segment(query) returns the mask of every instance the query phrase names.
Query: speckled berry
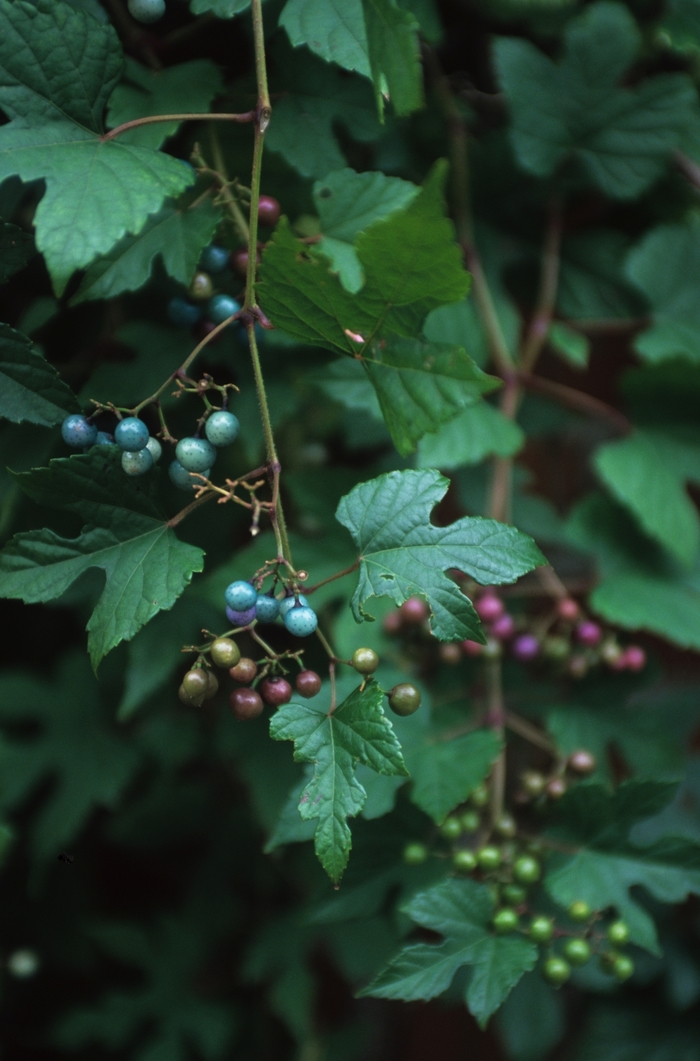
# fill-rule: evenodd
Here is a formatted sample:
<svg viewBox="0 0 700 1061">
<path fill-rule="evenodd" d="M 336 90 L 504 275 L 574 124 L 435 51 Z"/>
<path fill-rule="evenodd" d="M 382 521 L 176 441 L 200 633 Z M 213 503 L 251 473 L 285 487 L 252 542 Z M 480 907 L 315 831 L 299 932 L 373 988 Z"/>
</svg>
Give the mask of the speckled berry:
<svg viewBox="0 0 700 1061">
<path fill-rule="evenodd" d="M 158 462 L 162 454 L 162 446 L 159 440 L 151 435 L 148 440 L 145 448 L 151 455 L 154 464 Z"/>
<path fill-rule="evenodd" d="M 166 9 L 165 0 L 128 0 L 128 8 L 129 12 L 134 19 L 142 23 L 152 23 L 159 20 L 164 14 Z"/>
<path fill-rule="evenodd" d="M 121 455 L 121 462 L 122 468 L 126 474 L 135 477 L 145 474 L 153 468 L 154 463 L 153 458 L 148 448 L 135 452 L 124 451 Z"/>
<path fill-rule="evenodd" d="M 74 414 L 65 418 L 62 424 L 62 435 L 64 442 L 72 448 L 82 448 L 90 446 L 95 443 L 98 433 L 97 427 L 91 423 L 83 416 L 78 414 Z"/>
<path fill-rule="evenodd" d="M 228 621 L 235 627 L 243 627 L 248 625 L 256 619 L 256 606 L 243 610 L 236 610 L 226 606 L 225 610 Z"/>
<path fill-rule="evenodd" d="M 272 622 L 278 617 L 280 610 L 280 606 L 279 602 L 274 596 L 266 594 L 258 594 L 256 601 L 256 608 L 257 618 L 259 622 L 268 623 Z"/>
<path fill-rule="evenodd" d="M 171 462 L 168 468 L 169 477 L 174 485 L 179 489 L 185 491 L 190 492 L 202 485 L 202 481 L 199 477 L 191 475 L 189 471 L 182 466 L 179 461 L 175 460 Z M 202 473 L 205 477 L 209 477 L 212 468 L 207 468 Z"/>
<path fill-rule="evenodd" d="M 119 422 L 115 430 L 115 440 L 118 446 L 124 451 L 135 452 L 142 450 L 147 446 L 149 435 L 147 426 L 138 417 L 127 417 Z"/>
<path fill-rule="evenodd" d="M 98 446 L 116 446 L 115 440 L 112 434 L 102 431 L 98 431 L 94 444 Z"/>
<path fill-rule="evenodd" d="M 237 611 L 243 611 L 251 608 L 256 605 L 258 594 L 254 586 L 249 581 L 243 580 L 236 580 L 227 586 L 224 592 L 224 597 L 227 605 L 231 608 Z"/>
<path fill-rule="evenodd" d="M 216 459 L 217 451 L 213 445 L 206 439 L 191 437 L 185 437 L 178 442 L 176 448 L 176 458 L 187 471 L 192 472 L 203 473 L 206 469 L 210 469 Z"/>
<path fill-rule="evenodd" d="M 310 607 L 303 605 L 299 605 L 288 610 L 284 617 L 284 624 L 289 633 L 298 637 L 306 637 L 313 633 L 316 629 L 318 624 L 318 619 L 316 614 Z"/>
<path fill-rule="evenodd" d="M 295 597 L 292 593 L 282 599 L 279 604 L 279 614 L 283 619 L 289 610 L 293 608 L 297 604 L 307 607 L 308 605 L 308 600 L 303 594 L 299 594 Z"/>
<path fill-rule="evenodd" d="M 213 413 L 207 420 L 205 424 L 205 433 L 208 441 L 216 447 L 224 447 L 234 442 L 238 436 L 240 428 L 238 418 L 233 414 L 225 410 L 220 410 Z"/>
</svg>

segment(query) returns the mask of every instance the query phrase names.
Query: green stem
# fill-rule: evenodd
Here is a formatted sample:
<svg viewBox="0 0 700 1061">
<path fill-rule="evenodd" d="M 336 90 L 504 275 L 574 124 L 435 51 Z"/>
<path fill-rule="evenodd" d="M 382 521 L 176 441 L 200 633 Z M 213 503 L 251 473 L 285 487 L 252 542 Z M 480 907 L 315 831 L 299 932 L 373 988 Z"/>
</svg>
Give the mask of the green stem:
<svg viewBox="0 0 700 1061">
<path fill-rule="evenodd" d="M 237 201 L 228 185 L 228 175 L 216 128 L 211 126 L 209 133 L 212 153 L 217 174 L 222 182 L 221 191 L 231 215 L 234 225 L 243 242 L 249 244 L 249 230 L 248 225 Z"/>
</svg>

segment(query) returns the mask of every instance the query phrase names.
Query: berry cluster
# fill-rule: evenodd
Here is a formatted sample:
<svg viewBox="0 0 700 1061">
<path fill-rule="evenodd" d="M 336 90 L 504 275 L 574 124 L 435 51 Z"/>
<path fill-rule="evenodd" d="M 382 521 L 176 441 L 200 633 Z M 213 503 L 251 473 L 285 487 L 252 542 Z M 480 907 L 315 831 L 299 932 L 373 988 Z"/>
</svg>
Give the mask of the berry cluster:
<svg viewBox="0 0 700 1061">
<path fill-rule="evenodd" d="M 280 600 L 271 593 L 266 594 L 259 592 L 251 582 L 239 580 L 230 584 L 225 590 L 226 614 L 229 621 L 237 627 L 244 627 L 256 620 L 263 623 L 269 623 L 281 618 L 288 632 L 298 637 L 307 637 L 316 630 L 318 623 L 317 615 L 309 605 L 307 598 L 300 593 L 287 593 Z"/>
<path fill-rule="evenodd" d="M 557 925 L 554 918 L 533 912 L 530 891 L 541 879 L 546 851 L 539 842 L 519 842 L 517 824 L 510 814 L 501 815 L 491 829 L 482 812 L 490 800 L 486 786 L 479 786 L 471 795 L 466 806 L 446 819 L 439 830 L 440 837 L 450 844 L 450 857 L 456 872 L 470 874 L 489 885 L 495 904 L 492 927 L 497 936 L 519 931 L 543 948 L 542 975 L 552 984 L 559 986 L 569 979 L 573 967 L 585 965 L 597 952 L 603 969 L 622 983 L 634 973 L 633 961 L 618 950 L 629 941 L 629 929 L 625 922 L 614 919 L 602 933 L 595 928 L 602 915 L 591 910 L 588 904 L 580 900 L 570 905 L 564 925 Z M 432 854 L 424 843 L 414 841 L 404 847 L 403 858 L 408 865 L 420 865 Z M 493 832 L 502 842 L 496 843 L 489 839 Z M 583 933 L 575 927 L 585 923 Z M 436 857 L 445 857 L 438 849 Z"/>
</svg>

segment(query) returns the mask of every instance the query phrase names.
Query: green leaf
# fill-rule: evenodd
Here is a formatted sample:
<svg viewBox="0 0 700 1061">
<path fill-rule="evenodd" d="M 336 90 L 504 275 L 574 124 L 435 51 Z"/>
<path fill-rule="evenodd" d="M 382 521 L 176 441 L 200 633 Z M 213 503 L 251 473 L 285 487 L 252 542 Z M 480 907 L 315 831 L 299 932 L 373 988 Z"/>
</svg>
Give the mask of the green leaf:
<svg viewBox="0 0 700 1061">
<path fill-rule="evenodd" d="M 181 113 L 207 113 L 214 98 L 221 92 L 223 85 L 221 74 L 217 66 L 208 59 L 199 59 L 155 71 L 146 68 L 132 59 L 128 59 L 123 80 L 114 90 L 110 98 L 107 114 L 107 124 L 110 129 L 138 118 Z M 119 136 L 121 142 L 156 150 L 179 129 L 181 122 L 174 121 L 149 124 L 129 130 Z"/>
<path fill-rule="evenodd" d="M 451 470 L 466 465 L 479 464 L 486 456 L 495 455 L 505 457 L 513 456 L 523 447 L 525 436 L 521 428 L 492 405 L 483 401 L 469 407 L 440 427 L 436 433 L 425 435 L 418 444 L 417 463 L 418 468 L 439 468 L 443 470 Z"/>
<path fill-rule="evenodd" d="M 250 0 L 190 0 L 190 10 L 195 15 L 211 12 L 219 18 L 231 18 L 250 7 Z"/>
<path fill-rule="evenodd" d="M 691 1017 L 681 1014 L 675 1009 L 646 1004 L 641 998 L 637 1005 L 623 1004 L 617 998 L 614 1002 L 596 1002 L 589 1013 L 586 1022 L 577 1034 L 576 1061 L 633 1061 L 698 1061 L 700 1054 L 697 1023 Z"/>
<path fill-rule="evenodd" d="M 418 924 L 444 936 L 444 943 L 437 945 L 420 943 L 407 945 L 360 995 L 410 1001 L 431 999 L 443 993 L 449 986 L 456 972 L 464 965 L 471 966 L 471 975 L 466 993 L 467 1006 L 483 1028 L 523 975 L 534 967 L 537 957 L 537 947 L 523 938 L 496 936 L 489 925 L 493 914 L 493 902 L 487 886 L 470 880 L 451 879 L 443 882 L 415 897 L 403 910 Z"/>
<path fill-rule="evenodd" d="M 150 280 L 155 258 L 160 256 L 166 271 L 172 278 L 184 285 L 189 285 L 204 247 L 210 243 L 221 218 L 220 212 L 207 200 L 194 209 L 178 207 L 174 204 L 168 204 L 156 214 L 151 216 L 137 236 L 126 235 L 107 254 L 90 265 L 76 293 L 71 300 L 71 306 L 87 300 L 112 298 L 121 293 L 139 289 Z"/>
<path fill-rule="evenodd" d="M 428 432 L 433 431 L 466 407 L 480 402 L 481 395 L 500 386 L 501 381 L 482 372 L 461 348 L 432 343 L 419 339 L 398 338 L 390 337 L 386 342 L 372 346 L 373 358 L 362 361 L 376 392 L 383 416 L 399 454 L 406 455 L 413 451 L 417 442 Z"/>
<path fill-rule="evenodd" d="M 508 1058 L 514 1061 L 541 1061 L 564 1036 L 566 1026 L 565 1017 L 565 1004 L 560 992 L 553 991 L 538 971 L 534 970 L 523 977 L 505 1001 L 496 1019 L 498 1033 L 506 1048 Z"/>
<path fill-rule="evenodd" d="M 355 356 L 376 336 L 391 333 L 418 337 L 425 317 L 436 306 L 457 301 L 465 295 L 469 283 L 452 225 L 444 215 L 443 189 L 446 172 L 444 162 L 435 166 L 416 199 L 405 209 L 371 225 L 356 240 L 357 255 L 365 276 L 365 285 L 355 296 L 346 291 L 321 257 L 310 253 L 294 238 L 288 226 L 281 221 L 263 254 L 258 289 L 261 305 L 274 324 L 301 341 Z"/>
<path fill-rule="evenodd" d="M 342 3 L 337 0 L 288 0 L 280 16 L 279 23 L 286 31 L 293 46 L 307 45 L 314 53 L 327 62 L 333 62 L 344 68 L 370 78 L 371 72 L 364 12 L 361 0 L 346 0 Z"/>
<path fill-rule="evenodd" d="M 0 324 L 0 416 L 17 423 L 25 421 L 46 426 L 51 426 L 60 423 L 68 414 L 80 412 L 80 407 L 75 396 L 70 389 L 59 377 L 57 372 L 34 347 L 28 338 L 5 324 Z"/>
<path fill-rule="evenodd" d="M 565 238 L 562 247 L 560 278 L 557 296 L 557 309 L 561 315 L 572 320 L 633 318 L 642 315 L 646 309 L 646 302 L 625 276 L 625 259 L 630 247 L 630 240 L 619 231 L 600 229 Z"/>
<path fill-rule="evenodd" d="M 357 622 L 372 618 L 364 607 L 369 598 L 388 596 L 398 605 L 414 593 L 426 598 L 430 607 L 432 633 L 441 640 L 484 640 L 479 621 L 470 601 L 443 572 L 453 568 L 464 571 L 481 584 L 492 585 L 511 582 L 544 561 L 533 541 L 513 528 L 492 520 L 465 517 L 446 527 L 437 527 L 430 522 L 431 509 L 445 496 L 449 483 L 434 470 L 416 471 L 409 470 L 391 472 L 357 486 L 340 501 L 336 517 L 350 532 L 360 553 L 360 576 L 351 604 Z"/>
<path fill-rule="evenodd" d="M 44 255 L 57 295 L 62 293 L 73 272 L 109 250 L 125 233 L 136 233 L 167 196 L 176 196 L 194 181 L 194 171 L 183 161 L 117 140 L 102 142 L 102 111 L 122 71 L 122 53 L 113 28 L 56 0 L 38 0 L 36 5 L 0 0 L 0 17 L 4 30 L 0 43 L 0 105 L 14 121 L 0 128 L 0 181 L 17 174 L 24 182 L 44 178 L 47 190 L 35 214 L 36 245 Z"/>
<path fill-rule="evenodd" d="M 657 38 L 663 42 L 664 47 L 669 47 L 684 54 L 696 54 L 700 49 L 700 14 L 697 3 L 692 0 L 669 0 L 665 5 L 665 14 L 657 29 Z"/>
<path fill-rule="evenodd" d="M 527 170 L 541 177 L 550 175 L 571 155 L 579 159 L 591 179 L 609 196 L 622 199 L 636 197 L 664 172 L 671 152 L 680 147 L 686 131 L 695 122 L 696 93 L 688 77 L 678 74 L 664 74 L 649 79 L 631 89 L 617 87 L 639 51 L 641 38 L 632 14 L 619 3 L 597 2 L 568 23 L 564 34 L 564 55 L 556 64 L 528 41 L 512 38 L 499 38 L 495 44 L 496 63 L 502 87 L 508 96 L 512 119 L 512 140 L 519 163 Z"/>
<path fill-rule="evenodd" d="M 93 399 L 104 402 L 112 402 L 118 406 L 129 407 L 135 404 L 146 394 L 155 392 L 165 379 L 180 366 L 193 348 L 192 337 L 187 330 L 151 321 L 131 320 L 116 332 L 115 339 L 126 347 L 124 354 L 131 358 L 104 362 L 97 367 L 84 386 L 80 396 L 84 402 Z M 175 401 L 172 390 L 167 390 L 160 399 L 165 408 Z"/>
<path fill-rule="evenodd" d="M 647 297 L 652 306 L 653 324 L 635 338 L 635 348 L 642 357 L 652 362 L 681 355 L 700 362 L 700 310 L 695 296 L 700 278 L 700 226 L 697 222 L 686 225 L 664 225 L 651 230 L 629 256 L 627 263 L 627 275 Z"/>
<path fill-rule="evenodd" d="M 62 538 L 49 528 L 17 534 L 0 553 L 0 595 L 32 603 L 57 599 L 86 571 L 97 567 L 105 572 L 105 586 L 88 623 L 88 647 L 94 667 L 121 640 L 128 640 L 159 611 L 169 609 L 190 581 L 193 573 L 202 570 L 203 550 L 179 541 L 146 494 L 127 480 L 121 469 L 119 454 L 109 452 L 103 447 L 95 447 L 89 454 L 54 460 L 46 467 L 16 476 L 23 490 L 37 502 L 75 512 L 87 525 L 76 539 Z"/>
<path fill-rule="evenodd" d="M 303 820 L 318 819 L 315 835 L 315 849 L 320 862 L 335 883 L 339 880 L 347 864 L 351 845 L 351 836 L 347 818 L 359 814 L 367 795 L 354 776 L 355 766 L 359 761 L 381 774 L 407 776 L 399 744 L 381 706 L 384 694 L 376 682 L 370 681 L 349 695 L 332 713 L 317 698 L 304 704 L 291 703 L 280 708 L 272 718 L 269 731 L 274 740 L 294 740 L 296 761 L 315 763 L 313 777 L 302 793 L 299 810 Z"/>
<path fill-rule="evenodd" d="M 423 104 L 422 73 L 418 37 L 418 23 L 413 13 L 402 8 L 393 0 L 362 0 L 367 37 L 369 60 L 378 108 L 382 114 L 384 97 L 391 102 L 397 115 L 405 116 L 420 108 Z"/>
<path fill-rule="evenodd" d="M 483 782 L 501 751 L 502 743 L 498 735 L 488 730 L 483 729 L 447 741 L 437 732 L 407 759 L 413 782 L 410 800 L 440 825 L 455 807 L 464 802 L 472 792 Z"/>
<path fill-rule="evenodd" d="M 671 799 L 676 785 L 662 782 L 632 780 L 624 783 L 612 794 L 601 785 L 587 784 L 570 790 L 560 802 L 557 815 L 560 823 L 552 832 L 557 841 L 578 848 L 574 853 L 553 851 L 547 864 L 545 887 L 554 900 L 566 907 L 576 900 L 582 900 L 598 911 L 613 906 L 629 925 L 632 940 L 653 953 L 659 953 L 654 921 L 630 894 L 631 887 L 642 886 L 655 898 L 666 903 L 680 902 L 690 894 L 700 894 L 700 851 L 696 844 L 670 837 L 644 847 L 630 843 L 629 834 L 634 824 L 659 812 Z"/>
<path fill-rule="evenodd" d="M 337 272 L 343 286 L 352 293 L 358 293 L 365 280 L 354 245 L 357 236 L 371 224 L 407 207 L 419 193 L 419 189 L 412 183 L 374 171 L 359 174 L 350 169 L 344 169 L 328 175 L 323 181 L 316 182 L 313 191 L 314 202 L 319 215 L 323 237 L 317 247 L 331 263 L 332 271 Z"/>
<path fill-rule="evenodd" d="M 347 358 L 340 358 L 314 373 L 310 379 L 335 401 L 349 409 L 364 411 L 376 420 L 384 421 L 376 392 L 360 360 Z"/>
<path fill-rule="evenodd" d="M 71 653 L 63 658 L 59 672 L 49 683 L 25 672 L 6 671 L 0 681 L 0 724 L 8 727 L 0 747 L 0 766 L 3 778 L 1 801 L 3 808 L 18 808 L 41 792 L 41 804 L 33 813 L 30 837 L 33 856 L 43 861 L 53 856 L 75 838 L 96 806 L 114 808 L 137 767 L 140 758 L 131 742 L 115 731 L 109 712 L 98 700 L 99 687 L 89 671 L 84 655 Z M 18 735 L 17 726 L 23 726 L 25 735 Z M 54 782 L 48 793 L 45 786 L 48 780 Z"/>
<path fill-rule="evenodd" d="M 597 451 L 595 462 L 598 473 L 615 496 L 634 513 L 647 533 L 667 548 L 685 567 L 690 567 L 697 555 L 700 544 L 700 518 L 685 489 L 685 480 L 700 482 L 700 449 L 661 431 L 639 431 L 620 441 L 606 444 Z"/>
<path fill-rule="evenodd" d="M 364 142 L 376 140 L 381 133 L 370 86 L 362 79 L 345 75 L 303 51 L 293 53 L 284 63 L 284 92 L 279 102 L 275 102 L 275 117 L 266 135 L 266 147 L 281 154 L 288 163 L 304 177 L 321 178 L 348 165 L 334 133 L 334 124 L 341 123 L 354 139 Z"/>
<path fill-rule="evenodd" d="M 569 365 L 577 369 L 587 369 L 590 350 L 590 343 L 586 336 L 560 322 L 554 322 L 550 327 L 548 338 L 549 344 L 559 356 L 563 358 Z"/>
<path fill-rule="evenodd" d="M 14 225 L 2 223 L 0 227 L 0 284 L 4 283 L 15 273 L 23 268 L 29 262 L 36 252 L 33 236 Z"/>
</svg>

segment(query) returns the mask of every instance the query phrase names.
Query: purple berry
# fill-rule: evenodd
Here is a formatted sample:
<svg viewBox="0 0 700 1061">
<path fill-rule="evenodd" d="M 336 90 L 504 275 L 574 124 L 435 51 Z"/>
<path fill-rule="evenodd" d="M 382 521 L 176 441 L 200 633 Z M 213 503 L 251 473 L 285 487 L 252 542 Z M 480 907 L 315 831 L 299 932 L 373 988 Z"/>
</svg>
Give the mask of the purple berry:
<svg viewBox="0 0 700 1061">
<path fill-rule="evenodd" d="M 256 607 L 254 606 L 244 611 L 235 611 L 228 606 L 226 608 L 226 615 L 228 619 L 234 626 L 239 627 L 246 626 L 252 622 L 256 617 Z"/>
<path fill-rule="evenodd" d="M 487 622 L 492 622 L 500 618 L 504 612 L 504 604 L 494 592 L 485 592 L 475 603 L 475 609 L 481 620 Z"/>
<path fill-rule="evenodd" d="M 515 631 L 515 623 L 513 618 L 509 613 L 504 613 L 491 625 L 490 632 L 493 637 L 499 640 L 507 640 L 512 637 Z"/>
<path fill-rule="evenodd" d="M 602 631 L 600 626 L 596 623 L 590 620 L 584 620 L 576 627 L 576 636 L 580 643 L 589 647 L 595 647 L 600 641 L 602 637 Z"/>
<path fill-rule="evenodd" d="M 539 641 L 534 635 L 525 633 L 518 636 L 513 643 L 512 649 L 514 657 L 521 662 L 529 662 L 538 656 L 540 649 L 540 645 Z"/>
</svg>

